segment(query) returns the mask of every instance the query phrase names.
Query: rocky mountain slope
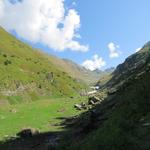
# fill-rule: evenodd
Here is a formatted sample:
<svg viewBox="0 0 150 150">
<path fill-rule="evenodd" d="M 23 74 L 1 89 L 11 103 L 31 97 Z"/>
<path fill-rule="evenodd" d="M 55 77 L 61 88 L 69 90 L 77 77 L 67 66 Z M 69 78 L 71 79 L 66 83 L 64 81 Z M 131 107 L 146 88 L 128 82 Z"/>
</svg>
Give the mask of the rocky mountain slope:
<svg viewBox="0 0 150 150">
<path fill-rule="evenodd" d="M 98 97 L 101 98 L 101 93 L 105 92 L 106 95 L 104 100 L 99 102 L 99 104 L 93 107 L 93 109 L 83 114 L 74 120 L 74 122 L 72 125 L 72 131 L 67 135 L 71 135 L 72 139 L 67 142 L 63 142 L 58 149 L 62 148 L 68 150 L 76 150 L 74 149 L 83 150 L 92 150 L 90 149 L 99 150 L 146 150 L 150 150 L 150 142 L 149 144 L 150 137 L 149 133 L 150 133 L 150 77 L 150 45 L 148 42 L 140 51 L 127 58 L 123 64 L 119 65 L 113 73 L 111 78 L 99 92 Z"/>
<path fill-rule="evenodd" d="M 136 76 L 146 71 L 145 68 L 145 67 L 150 60 L 150 44 L 149 44 L 150 42 L 146 43 L 140 51 L 134 54 L 127 58 L 123 64 L 118 65 L 118 66 L 114 72 L 113 71 L 113 76 L 111 80 L 108 83 L 108 85 L 113 86 L 119 85 L 123 83 L 125 81 L 129 79 L 134 76 Z"/>
<path fill-rule="evenodd" d="M 67 73 L 72 77 L 82 81 L 89 85 L 89 84 L 93 84 L 96 83 L 103 74 L 103 72 L 102 71 L 96 72 L 98 71 L 92 71 L 88 70 L 81 66 L 77 64 L 70 60 L 66 59 L 60 59 L 54 56 L 51 56 L 50 54 L 49 59 L 51 62 L 52 63 L 59 68 Z"/>
</svg>

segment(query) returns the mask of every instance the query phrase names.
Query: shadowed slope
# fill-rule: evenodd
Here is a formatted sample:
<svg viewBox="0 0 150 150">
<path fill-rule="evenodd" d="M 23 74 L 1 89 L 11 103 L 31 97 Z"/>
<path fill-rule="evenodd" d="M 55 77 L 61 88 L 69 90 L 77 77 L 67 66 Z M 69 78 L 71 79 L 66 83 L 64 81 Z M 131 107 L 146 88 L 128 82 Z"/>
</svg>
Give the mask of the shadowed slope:
<svg viewBox="0 0 150 150">
<path fill-rule="evenodd" d="M 82 115 L 78 119 L 73 130 L 79 129 L 77 128 L 80 127 L 80 131 L 77 136 L 70 136 L 72 137 L 69 142 L 63 141 L 58 149 L 61 149 L 63 147 L 64 150 L 92 150 L 90 149 L 99 150 L 138 150 L 150 150 L 150 144 L 149 142 L 150 138 L 149 134 L 150 130 L 150 72 L 150 46 L 144 46 L 142 50 L 126 59 L 124 63 L 118 66 L 113 75 L 112 79 L 99 91 L 99 95 L 104 90 L 108 91 L 107 96 L 102 102 L 93 108 L 94 114 L 90 112 Z"/>
</svg>

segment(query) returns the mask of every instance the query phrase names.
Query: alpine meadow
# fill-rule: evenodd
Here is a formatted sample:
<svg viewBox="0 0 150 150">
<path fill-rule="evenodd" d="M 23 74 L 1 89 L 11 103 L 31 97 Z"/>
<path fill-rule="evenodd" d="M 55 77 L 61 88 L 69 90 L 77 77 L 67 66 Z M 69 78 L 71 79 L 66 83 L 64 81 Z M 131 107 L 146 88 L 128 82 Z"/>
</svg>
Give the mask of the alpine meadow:
<svg viewBox="0 0 150 150">
<path fill-rule="evenodd" d="M 124 1 L 114 0 L 114 2 L 93 0 L 94 1 L 62 0 L 0 0 L 0 150 L 150 150 L 150 46 L 150 33 L 149 29 L 150 23 L 148 19 L 150 12 L 148 0 L 138 1 L 122 0 Z"/>
</svg>

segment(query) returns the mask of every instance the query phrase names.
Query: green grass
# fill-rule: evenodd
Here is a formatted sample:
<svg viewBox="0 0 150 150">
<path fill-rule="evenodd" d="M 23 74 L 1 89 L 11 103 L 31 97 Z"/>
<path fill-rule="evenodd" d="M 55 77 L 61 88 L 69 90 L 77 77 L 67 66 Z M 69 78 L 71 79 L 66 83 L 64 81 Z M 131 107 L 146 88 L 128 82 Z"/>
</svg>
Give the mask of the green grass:
<svg viewBox="0 0 150 150">
<path fill-rule="evenodd" d="M 77 97 L 73 99 L 69 98 L 55 98 L 45 99 L 38 101 L 31 102 L 26 104 L 8 105 L 4 107 L 0 106 L 0 140 L 4 140 L 6 137 L 15 136 L 17 132 L 19 132 L 21 129 L 30 127 L 39 129 L 41 132 L 48 131 L 57 131 L 62 130 L 62 126 L 55 126 L 56 123 L 59 123 L 63 120 L 58 119 L 58 117 L 67 117 L 75 115 L 77 115 L 82 112 L 80 111 L 76 111 L 78 110 L 74 109 L 74 104 L 79 103 L 82 101 L 85 101 L 85 98 Z M 13 112 L 14 109 L 17 112 Z"/>
<path fill-rule="evenodd" d="M 18 101 L 22 102 L 35 100 L 39 97 L 44 96 L 61 97 L 74 96 L 78 95 L 80 91 L 87 87 L 83 82 L 79 82 L 61 69 L 58 65 L 54 65 L 51 61 L 51 57 L 39 51 L 34 49 L 26 44 L 21 42 L 1 28 L 0 29 L 0 84 L 0 97 L 3 97 L 11 103 L 15 103 Z M 16 96 L 13 99 L 12 96 Z"/>
</svg>

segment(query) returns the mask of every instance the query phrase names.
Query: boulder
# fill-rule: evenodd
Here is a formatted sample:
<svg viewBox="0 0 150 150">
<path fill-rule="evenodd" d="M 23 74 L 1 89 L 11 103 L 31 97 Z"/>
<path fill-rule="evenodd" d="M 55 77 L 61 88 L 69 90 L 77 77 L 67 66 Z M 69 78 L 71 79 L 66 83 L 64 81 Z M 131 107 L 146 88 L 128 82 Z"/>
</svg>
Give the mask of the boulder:
<svg viewBox="0 0 150 150">
<path fill-rule="evenodd" d="M 48 81 L 53 82 L 54 80 L 54 73 L 52 72 L 48 73 L 46 73 L 46 78 Z"/>
<path fill-rule="evenodd" d="M 25 138 L 34 136 L 38 134 L 39 134 L 39 130 L 36 129 L 32 129 L 29 128 L 21 130 L 18 134 L 17 132 L 17 136 L 22 137 L 20 138 Z"/>
<path fill-rule="evenodd" d="M 82 110 L 82 106 L 79 104 L 75 104 L 74 107 L 75 108 L 78 110 Z"/>
<path fill-rule="evenodd" d="M 76 104 L 75 103 L 74 108 L 76 108 L 77 110 L 88 109 L 88 105 L 86 103 L 82 102 L 81 104 Z"/>
<path fill-rule="evenodd" d="M 89 105 L 93 105 L 101 100 L 97 97 L 95 96 L 93 96 L 89 98 L 88 103 Z"/>
<path fill-rule="evenodd" d="M 81 105 L 82 108 L 84 109 L 88 109 L 88 105 L 87 107 L 86 103 L 82 102 Z"/>
<path fill-rule="evenodd" d="M 94 105 L 96 104 L 92 101 L 94 100 L 89 100 L 88 104 L 89 102 L 89 105 Z"/>
</svg>

